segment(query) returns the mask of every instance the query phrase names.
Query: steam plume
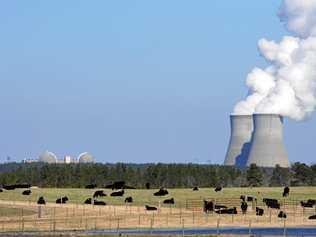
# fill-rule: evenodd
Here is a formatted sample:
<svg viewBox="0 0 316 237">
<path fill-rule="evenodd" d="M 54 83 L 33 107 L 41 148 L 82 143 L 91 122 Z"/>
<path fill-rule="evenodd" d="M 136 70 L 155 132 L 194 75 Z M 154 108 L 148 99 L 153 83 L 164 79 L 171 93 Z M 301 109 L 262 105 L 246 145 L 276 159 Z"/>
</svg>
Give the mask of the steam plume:
<svg viewBox="0 0 316 237">
<path fill-rule="evenodd" d="M 280 19 L 284 24 L 288 31 L 292 32 L 294 36 L 284 36 L 280 42 L 270 41 L 266 39 L 259 40 L 258 47 L 261 55 L 268 61 L 269 65 L 266 69 L 255 68 L 248 74 L 246 84 L 249 88 L 248 96 L 243 100 L 237 103 L 234 109 L 234 114 L 250 115 L 254 113 L 274 113 L 289 117 L 296 120 L 301 120 L 309 116 L 315 110 L 316 104 L 316 0 L 283 0 L 280 8 L 279 15 Z"/>
</svg>

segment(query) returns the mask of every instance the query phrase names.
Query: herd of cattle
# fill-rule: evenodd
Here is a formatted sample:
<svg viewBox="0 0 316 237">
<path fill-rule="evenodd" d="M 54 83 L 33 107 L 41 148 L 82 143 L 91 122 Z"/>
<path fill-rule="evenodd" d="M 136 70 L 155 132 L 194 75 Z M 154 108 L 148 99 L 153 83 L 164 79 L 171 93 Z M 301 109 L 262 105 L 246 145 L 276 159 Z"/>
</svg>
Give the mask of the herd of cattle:
<svg viewBox="0 0 316 237">
<path fill-rule="evenodd" d="M 217 204 L 212 201 L 204 200 L 203 203 L 203 211 L 206 213 L 229 214 L 238 214 L 236 206 L 230 208 L 224 205 Z M 119 181 L 106 186 L 105 188 L 116 190 L 110 193 L 110 197 L 123 197 L 125 193 L 124 189 L 135 189 L 134 187 L 126 185 L 124 181 Z M 102 190 L 96 190 L 92 196 L 86 199 L 83 203 L 88 204 L 105 206 L 106 203 L 97 199 L 98 198 L 106 197 L 108 195 Z M 3 189 L 7 190 L 22 189 L 26 189 L 21 194 L 27 196 L 32 194 L 32 191 L 30 190 L 31 184 L 15 184 L 13 185 L 2 185 L 2 188 L 0 188 L 0 192 L 3 192 Z M 240 198 L 240 207 L 242 214 L 246 214 L 248 209 L 248 202 L 257 203 L 257 198 L 253 196 L 241 195 Z M 267 198 L 261 199 L 267 208 L 276 209 L 280 209 L 281 205 L 277 199 Z M 300 203 L 303 208 L 312 208 L 316 207 L 316 200 L 310 199 L 306 201 L 301 201 Z M 165 196 L 169 194 L 168 190 L 164 188 L 160 188 L 158 191 L 153 193 L 154 196 Z M 58 198 L 55 202 L 58 204 L 66 204 L 70 199 L 66 196 Z M 264 216 L 264 209 L 256 206 L 256 216 Z M 175 205 L 175 202 L 174 198 L 164 199 L 163 204 Z M 37 204 L 43 205 L 47 204 L 45 198 L 42 196 L 37 200 Z M 145 205 L 145 209 L 149 211 L 155 211 L 159 209 L 154 206 Z M 290 191 L 289 187 L 285 187 L 282 196 L 285 197 L 289 196 Z M 127 196 L 124 201 L 126 203 L 133 203 L 134 200 L 132 196 Z M 278 216 L 280 218 L 287 218 L 287 215 L 285 211 L 279 211 Z M 90 184 L 85 187 L 87 189 L 94 189 L 98 187 L 94 184 Z M 217 187 L 213 190 L 216 192 L 221 192 L 223 187 Z M 195 187 L 191 190 L 195 191 L 199 191 L 199 187 Z M 308 217 L 311 219 L 316 219 L 316 215 L 313 215 Z M 150 184 L 146 183 L 145 187 L 150 190 Z"/>
<path fill-rule="evenodd" d="M 228 208 L 227 206 L 223 205 L 216 204 L 215 205 L 213 201 L 204 200 L 203 210 L 207 213 L 212 213 L 214 212 L 218 214 L 238 214 L 237 209 L 236 207 Z M 252 202 L 257 203 L 257 198 L 252 196 L 241 195 L 240 198 L 241 202 L 240 207 L 242 214 L 246 214 L 247 212 L 248 206 L 248 202 Z M 280 209 L 281 205 L 277 199 L 267 198 L 263 198 L 262 200 L 264 204 L 265 204 L 267 208 L 276 209 Z M 310 199 L 305 202 L 306 201 L 301 201 L 300 203 L 303 208 L 312 208 L 316 207 L 316 200 L 315 200 Z M 256 215 L 259 216 L 263 216 L 264 214 L 264 209 L 256 206 Z M 283 197 L 287 197 L 289 195 L 290 191 L 289 187 L 285 187 L 282 195 Z M 287 218 L 287 215 L 285 211 L 279 211 L 278 216 L 278 218 L 283 218 L 283 219 Z M 316 215 L 312 215 L 307 219 L 316 219 Z"/>
</svg>

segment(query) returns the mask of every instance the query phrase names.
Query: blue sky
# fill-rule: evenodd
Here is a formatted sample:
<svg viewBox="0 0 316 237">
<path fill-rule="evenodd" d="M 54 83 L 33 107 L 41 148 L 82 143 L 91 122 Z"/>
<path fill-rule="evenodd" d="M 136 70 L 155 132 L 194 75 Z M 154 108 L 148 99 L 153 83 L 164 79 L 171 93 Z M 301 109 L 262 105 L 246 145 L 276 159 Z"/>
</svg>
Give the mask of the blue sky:
<svg viewBox="0 0 316 237">
<path fill-rule="evenodd" d="M 0 122 L 0 162 L 8 156 L 18 161 L 24 158 L 35 158 L 44 150 L 54 151 L 60 158 L 66 155 L 77 156 L 80 152 L 89 151 L 101 162 L 181 162 L 222 163 L 224 158 L 229 138 L 229 115 L 235 103 L 246 95 L 247 89 L 244 82 L 247 74 L 253 67 L 266 65 L 257 50 L 257 41 L 262 37 L 278 40 L 286 33 L 276 15 L 280 1 L 271 0 L 259 1 L 248 0 L 238 1 L 224 0 L 186 1 L 182 0 L 168 1 L 59 1 L 1 1 L 0 6 Z M 314 114 L 307 122 L 297 122 L 286 120 L 285 131 L 285 142 L 291 161 L 313 162 L 316 133 L 316 119 Z"/>
</svg>

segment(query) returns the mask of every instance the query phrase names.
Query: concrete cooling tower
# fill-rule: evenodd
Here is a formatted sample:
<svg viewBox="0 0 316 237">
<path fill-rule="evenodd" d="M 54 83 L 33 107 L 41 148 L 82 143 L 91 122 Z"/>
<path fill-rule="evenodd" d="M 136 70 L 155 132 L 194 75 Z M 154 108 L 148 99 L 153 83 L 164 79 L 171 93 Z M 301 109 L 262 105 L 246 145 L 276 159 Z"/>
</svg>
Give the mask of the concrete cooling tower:
<svg viewBox="0 0 316 237">
<path fill-rule="evenodd" d="M 250 148 L 250 143 L 253 130 L 253 119 L 251 115 L 231 115 L 230 117 L 231 131 L 231 135 L 224 163 L 224 165 L 228 165 L 231 166 L 235 165 L 241 167 L 246 166 Z"/>
<path fill-rule="evenodd" d="M 290 166 L 285 148 L 283 144 L 283 119 L 280 115 L 274 114 L 253 114 L 254 126 L 254 132 L 252 136 L 251 145 L 247 166 L 253 163 L 261 167 L 274 167 L 278 164 L 282 167 L 288 167 Z"/>
</svg>

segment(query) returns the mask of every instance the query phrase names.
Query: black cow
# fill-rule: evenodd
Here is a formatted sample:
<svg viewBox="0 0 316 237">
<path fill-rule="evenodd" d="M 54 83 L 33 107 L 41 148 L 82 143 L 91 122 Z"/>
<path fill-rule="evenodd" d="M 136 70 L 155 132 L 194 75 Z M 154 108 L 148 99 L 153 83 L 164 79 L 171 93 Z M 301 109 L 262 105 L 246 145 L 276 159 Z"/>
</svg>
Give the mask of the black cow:
<svg viewBox="0 0 316 237">
<path fill-rule="evenodd" d="M 315 220 L 316 219 L 316 215 L 311 215 L 313 216 L 309 216 L 308 219 L 313 220 Z"/>
<path fill-rule="evenodd" d="M 283 197 L 287 197 L 289 195 L 290 189 L 290 188 L 286 186 L 283 191 Z"/>
<path fill-rule="evenodd" d="M 287 218 L 287 214 L 285 212 L 281 211 L 280 211 L 278 215 L 278 218 L 281 218 L 286 219 Z"/>
<path fill-rule="evenodd" d="M 84 204 L 92 204 L 92 198 L 87 198 L 84 202 Z"/>
<path fill-rule="evenodd" d="M 14 190 L 15 189 L 15 185 L 3 185 L 3 189 L 8 190 Z"/>
<path fill-rule="evenodd" d="M 120 190 L 122 191 L 112 192 L 110 195 L 110 196 L 115 197 L 123 196 L 124 194 L 124 190 Z"/>
<path fill-rule="evenodd" d="M 97 185 L 95 184 L 89 184 L 84 187 L 87 189 L 93 189 L 97 187 Z"/>
<path fill-rule="evenodd" d="M 100 205 L 104 206 L 107 204 L 103 201 L 94 200 L 93 205 Z"/>
<path fill-rule="evenodd" d="M 243 201 L 242 200 L 241 206 L 242 214 L 246 214 L 247 212 L 248 205 L 247 202 Z"/>
<path fill-rule="evenodd" d="M 198 187 L 194 187 L 193 190 L 194 191 L 199 191 L 199 188 Z"/>
<path fill-rule="evenodd" d="M 156 196 L 164 196 L 169 194 L 169 193 L 166 189 L 162 188 L 160 188 L 159 191 L 154 193 L 153 195 Z"/>
<path fill-rule="evenodd" d="M 240 199 L 245 202 L 246 200 L 246 196 L 244 195 L 242 195 L 241 194 Z"/>
<path fill-rule="evenodd" d="M 132 203 L 133 202 L 133 198 L 130 196 L 131 197 L 126 197 L 125 199 L 125 203 Z"/>
<path fill-rule="evenodd" d="M 115 190 L 121 189 L 125 188 L 125 181 L 117 181 L 113 183 L 105 186 L 105 188 Z"/>
<path fill-rule="evenodd" d="M 171 199 L 166 199 L 162 202 L 165 204 L 175 204 L 174 198 L 169 198 Z"/>
<path fill-rule="evenodd" d="M 264 210 L 262 208 L 256 207 L 256 215 L 259 216 L 263 216 L 264 212 Z"/>
<path fill-rule="evenodd" d="M 0 188 L 0 192 L 3 192 L 3 189 Z"/>
<path fill-rule="evenodd" d="M 257 201 L 256 197 L 251 196 L 247 196 L 246 201 L 249 202 Z"/>
<path fill-rule="evenodd" d="M 32 193 L 31 190 L 24 190 L 22 193 L 22 195 L 30 195 Z"/>
<path fill-rule="evenodd" d="M 219 192 L 223 189 L 222 188 L 221 186 L 217 186 L 214 190 L 215 192 Z"/>
<path fill-rule="evenodd" d="M 67 204 L 65 203 L 70 200 L 69 199 L 67 196 L 64 196 L 64 197 L 56 199 L 56 203 L 59 204 Z"/>
<path fill-rule="evenodd" d="M 233 208 L 226 209 L 222 209 L 215 211 L 215 212 L 219 214 L 237 214 L 237 208 L 235 207 Z"/>
<path fill-rule="evenodd" d="M 27 183 L 20 183 L 22 184 L 17 184 L 13 185 L 16 187 L 14 188 L 21 189 L 27 189 L 31 187 L 31 185 Z"/>
<path fill-rule="evenodd" d="M 40 196 L 37 202 L 37 204 L 44 205 L 46 204 L 46 202 L 44 198 L 44 197 L 41 196 L 41 198 Z"/>
<path fill-rule="evenodd" d="M 227 206 L 218 204 L 215 204 L 215 209 L 227 209 Z"/>
<path fill-rule="evenodd" d="M 149 211 L 156 211 L 157 209 L 157 207 L 145 205 L 146 210 Z"/>
<path fill-rule="evenodd" d="M 203 202 L 203 211 L 206 213 L 215 211 L 214 210 L 214 205 L 212 201 L 203 200 L 204 204 Z"/>
<path fill-rule="evenodd" d="M 148 181 L 145 185 L 146 189 L 150 189 L 150 183 Z"/>
<path fill-rule="evenodd" d="M 95 191 L 94 195 L 93 193 L 93 198 L 102 197 L 108 196 L 103 192 L 105 191 L 102 190 L 97 190 L 99 191 Z"/>
<path fill-rule="evenodd" d="M 264 198 L 263 201 L 266 205 L 267 207 L 276 209 L 280 209 L 280 202 L 279 204 L 277 199 Z"/>
</svg>

